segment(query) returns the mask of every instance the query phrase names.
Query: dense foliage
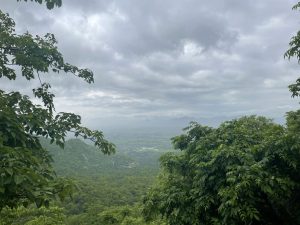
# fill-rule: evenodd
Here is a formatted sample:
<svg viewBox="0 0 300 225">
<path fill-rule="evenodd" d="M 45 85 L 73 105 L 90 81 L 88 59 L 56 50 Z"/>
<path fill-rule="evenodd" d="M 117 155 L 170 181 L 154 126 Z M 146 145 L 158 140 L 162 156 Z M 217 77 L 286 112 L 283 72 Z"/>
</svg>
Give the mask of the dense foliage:
<svg viewBox="0 0 300 225">
<path fill-rule="evenodd" d="M 161 150 L 158 152 L 150 150 L 141 152 L 130 151 L 126 152 L 122 152 L 118 151 L 116 154 L 109 157 L 99 153 L 95 148 L 77 139 L 78 140 L 67 140 L 64 151 L 60 151 L 57 146 L 51 145 L 43 140 L 42 143 L 49 151 L 55 161 L 53 165 L 58 174 L 62 176 L 68 175 L 76 181 L 78 191 L 74 193 L 72 199 L 67 199 L 63 202 L 58 204 L 60 207 L 64 208 L 66 217 L 65 223 L 70 225 L 87 224 L 120 224 L 124 221 L 130 220 L 144 221 L 141 213 L 141 207 L 136 204 L 141 203 L 142 197 L 152 184 L 158 172 L 159 167 L 157 163 L 159 156 L 165 151 Z M 144 139 L 140 139 L 140 145 L 144 146 L 147 142 L 148 137 L 144 137 Z M 109 216 L 118 218 L 109 223 L 104 219 Z M 133 147 L 129 142 L 122 148 L 128 148 Z M 122 216 L 124 210 L 131 212 Z M 126 136 L 126 140 L 131 138 Z M 157 143 L 151 143 L 155 146 Z"/>
<path fill-rule="evenodd" d="M 71 177 L 77 188 L 71 197 L 62 202 L 60 201 L 52 202 L 49 208 L 36 208 L 33 204 L 28 208 L 21 207 L 16 209 L 12 209 L 4 208 L 0 214 L 0 225 L 23 224 L 41 224 L 54 225 L 58 224 L 71 225 L 101 224 L 105 225 L 112 224 L 128 224 L 132 225 L 137 224 L 162 225 L 165 223 L 159 217 L 148 223 L 143 218 L 141 212 L 142 211 L 141 202 L 142 197 L 153 183 L 159 168 L 157 163 L 159 156 L 164 152 L 161 148 L 159 152 L 150 149 L 139 152 L 132 151 L 124 152 L 109 156 L 103 155 L 93 146 L 87 144 L 80 140 L 74 139 L 66 141 L 64 151 L 54 144 L 50 144 L 48 140 L 42 138 L 41 142 L 51 155 L 54 160 L 53 165 L 59 176 L 67 176 Z M 149 137 L 149 135 L 140 140 L 140 146 L 146 145 Z M 127 149 L 133 147 L 130 142 L 122 147 Z M 118 137 L 119 142 L 124 142 L 122 138 Z M 161 143 L 152 143 L 152 147 Z M 132 139 L 126 135 L 125 140 Z"/>
<path fill-rule="evenodd" d="M 138 151 L 131 150 L 126 152 L 119 150 L 116 154 L 108 156 L 101 153 L 94 147 L 78 139 L 67 140 L 63 151 L 54 144 L 50 144 L 48 140 L 44 139 L 41 142 L 51 155 L 54 161 L 53 164 L 55 170 L 58 175 L 76 177 L 99 177 L 99 175 L 105 176 L 109 174 L 118 176 L 125 175 L 133 176 L 146 173 L 155 174 L 159 171 L 159 158 L 164 151 L 162 150 L 157 151 L 149 149 L 148 150 Z M 143 140 L 139 141 L 143 143 Z M 129 146 L 129 142 L 128 144 L 125 146 Z"/>
<path fill-rule="evenodd" d="M 42 76 L 50 72 L 57 73 L 71 73 L 83 79 L 89 83 L 94 81 L 92 72 L 87 69 L 81 69 L 64 61 L 62 54 L 57 49 L 57 42 L 53 34 L 47 34 L 43 37 L 37 36 L 33 37 L 30 33 L 20 34 L 15 33 L 15 23 L 9 16 L 0 10 L 0 78 L 3 79 L 15 80 L 18 75 L 24 77 L 28 80 L 32 80 L 38 78 L 40 82 L 40 86 L 33 90 L 34 96 L 40 100 L 43 106 L 37 105 L 32 102 L 29 97 L 18 92 L 7 93 L 3 90 L 0 90 L 0 211 L 4 206 L 15 207 L 21 204 L 26 206 L 30 203 L 35 202 L 37 206 L 48 205 L 50 199 L 56 196 L 63 198 L 72 191 L 72 185 L 66 181 L 62 182 L 57 178 L 52 168 L 51 163 L 52 159 L 48 153 L 41 145 L 38 138 L 43 137 L 50 138 L 51 141 L 63 147 L 66 136 L 68 132 L 72 132 L 77 136 L 90 139 L 100 148 L 103 153 L 109 154 L 114 152 L 114 145 L 104 139 L 102 132 L 98 131 L 93 131 L 81 125 L 81 120 L 80 116 L 70 113 L 61 112 L 56 113 L 53 101 L 54 94 L 50 92 L 51 85 L 48 83 L 42 83 Z M 46 3 L 48 8 L 61 5 L 61 0 L 47 0 Z M 43 3 L 43 0 L 36 0 L 36 2 Z"/>
<path fill-rule="evenodd" d="M 299 125 L 300 111 L 287 113 L 287 127 L 276 124 L 266 118 L 251 116 L 225 122 L 216 128 L 205 127 L 193 122 L 187 129 L 187 133 L 173 139 L 174 146 L 182 151 L 180 155 L 168 154 L 161 158 L 161 164 L 163 171 L 157 184 L 148 194 L 144 201 L 145 205 L 144 214 L 148 219 L 153 215 L 161 214 L 173 225 L 204 224 L 281 224 L 300 224 L 300 146 Z"/>
<path fill-rule="evenodd" d="M 62 208 L 56 207 L 52 207 L 46 208 L 42 207 L 40 208 L 30 207 L 28 208 L 20 207 L 16 209 L 14 209 L 4 208 L 0 213 L 0 225 L 35 225 L 64 225 L 65 218 L 64 211 Z"/>
</svg>

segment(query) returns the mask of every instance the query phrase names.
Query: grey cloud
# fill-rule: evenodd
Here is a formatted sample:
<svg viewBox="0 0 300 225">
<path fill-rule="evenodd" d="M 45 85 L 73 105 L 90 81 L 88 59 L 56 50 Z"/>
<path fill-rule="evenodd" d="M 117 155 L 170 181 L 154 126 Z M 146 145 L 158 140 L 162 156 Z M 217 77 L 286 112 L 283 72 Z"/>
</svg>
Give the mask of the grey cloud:
<svg viewBox="0 0 300 225">
<path fill-rule="evenodd" d="M 92 85 L 86 84 L 76 77 L 61 75 L 44 75 L 42 78 L 52 83 L 53 89 L 57 97 L 56 101 L 58 110 L 69 110 L 82 114 L 85 122 L 92 125 L 120 121 L 160 121 L 165 120 L 171 123 L 196 119 L 214 124 L 224 119 L 240 116 L 244 114 L 263 114 L 281 121 L 285 112 L 299 107 L 296 99 L 291 99 L 287 88 L 298 76 L 299 65 L 294 61 L 289 62 L 282 57 L 287 48 L 290 37 L 298 30 L 300 14 L 290 11 L 294 1 L 279 0 L 253 1 L 228 0 L 200 1 L 195 0 L 175 1 L 171 0 L 161 1 L 131 0 L 127 1 L 65 0 L 62 8 L 49 11 L 36 4 L 16 3 L 10 0 L 4 0 L 0 7 L 9 12 L 16 21 L 19 32 L 28 31 L 41 35 L 49 31 L 55 34 L 59 42 L 59 46 L 67 61 L 83 67 L 89 67 L 94 71 L 96 83 Z M 22 89 L 31 88 L 37 84 L 26 84 L 21 80 L 16 83 L 11 83 L 1 80 L 0 87 Z"/>
</svg>

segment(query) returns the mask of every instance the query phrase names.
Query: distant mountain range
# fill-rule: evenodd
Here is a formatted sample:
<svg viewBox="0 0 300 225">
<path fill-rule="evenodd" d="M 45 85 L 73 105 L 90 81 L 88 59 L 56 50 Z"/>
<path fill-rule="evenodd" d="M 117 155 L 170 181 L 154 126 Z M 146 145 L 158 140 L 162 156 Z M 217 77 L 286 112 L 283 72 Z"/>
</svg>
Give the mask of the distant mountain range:
<svg viewBox="0 0 300 225">
<path fill-rule="evenodd" d="M 113 155 L 104 155 L 101 151 L 79 139 L 71 139 L 66 142 L 63 150 L 54 144 L 50 144 L 48 140 L 42 138 L 41 142 L 44 147 L 48 149 L 54 160 L 54 168 L 59 175 L 76 176 L 88 176 L 109 175 L 113 173 L 122 174 L 126 174 L 139 173 L 139 171 L 147 170 L 158 171 L 159 167 L 159 157 L 169 149 L 160 149 L 153 147 L 138 147 L 138 143 L 134 145 L 134 149 L 130 149 L 129 142 L 127 146 L 123 146 L 123 150 L 119 151 Z M 140 139 L 140 145 L 143 146 Z"/>
</svg>

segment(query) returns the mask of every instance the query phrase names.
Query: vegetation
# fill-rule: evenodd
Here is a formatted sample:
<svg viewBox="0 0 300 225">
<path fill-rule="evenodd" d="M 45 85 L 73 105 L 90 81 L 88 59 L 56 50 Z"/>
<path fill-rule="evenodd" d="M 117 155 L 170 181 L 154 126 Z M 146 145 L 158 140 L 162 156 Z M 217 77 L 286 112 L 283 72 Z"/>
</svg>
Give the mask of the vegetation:
<svg viewBox="0 0 300 225">
<path fill-rule="evenodd" d="M 45 75 L 50 71 L 57 73 L 61 72 L 74 74 L 89 83 L 94 82 L 93 73 L 87 69 L 82 69 L 65 62 L 62 54 L 58 51 L 56 46 L 57 42 L 53 34 L 47 34 L 43 37 L 38 36 L 34 37 L 28 33 L 20 35 L 15 33 L 15 23 L 8 15 L 0 10 L 0 77 L 3 79 L 15 80 L 20 69 L 22 76 L 29 80 L 38 78 L 41 86 L 33 90 L 34 96 L 41 100 L 42 106 L 33 104 L 29 97 L 18 92 L 6 93 L 0 89 L 0 202 L 0 211 L 4 206 L 15 207 L 21 205 L 27 206 L 30 203 L 34 202 L 37 206 L 48 205 L 50 199 L 56 196 L 63 198 L 72 191 L 72 185 L 68 182 L 57 179 L 51 165 L 52 159 L 46 150 L 42 147 L 38 138 L 43 137 L 50 138 L 51 142 L 54 142 L 62 147 L 64 146 L 65 137 L 68 132 L 73 132 L 76 136 L 80 136 L 94 141 L 95 145 L 100 148 L 103 153 L 109 154 L 114 152 L 114 145 L 104 139 L 102 132 L 98 131 L 93 131 L 85 127 L 81 126 L 81 120 L 80 116 L 70 113 L 60 112 L 56 114 L 53 102 L 54 94 L 49 91 L 52 86 L 48 83 L 43 83 L 40 74 Z M 46 1 L 48 8 L 61 5 L 61 1 L 52 1 Z M 42 0 L 36 0 L 36 2 L 42 3 Z"/>
<path fill-rule="evenodd" d="M 27 225 L 62 225 L 64 224 L 65 216 L 63 213 L 63 209 L 61 208 L 55 207 L 43 208 L 45 207 L 38 208 L 32 207 L 28 208 L 20 207 L 19 208 L 12 210 L 8 208 L 3 209 L 0 214 L 1 218 L 0 223 L 2 225 L 8 225 L 6 224 L 14 225 L 18 225 L 22 224 Z"/>
<path fill-rule="evenodd" d="M 144 141 L 146 148 L 139 148 L 137 143 L 120 142 L 122 151 L 109 157 L 102 154 L 110 154 L 115 152 L 115 146 L 105 139 L 102 132 L 94 131 L 82 126 L 80 116 L 70 113 L 56 112 L 53 102 L 55 95 L 50 92 L 51 84 L 42 82 L 42 78 L 50 72 L 59 73 L 71 73 L 89 83 L 94 82 L 92 70 L 79 68 L 66 62 L 57 48 L 57 42 L 53 34 L 47 34 L 43 37 L 35 37 L 28 33 L 19 35 L 15 31 L 15 23 L 9 16 L 0 10 L 0 78 L 14 81 L 18 75 L 30 80 L 38 79 L 41 85 L 33 90 L 34 97 L 38 98 L 42 106 L 33 103 L 28 96 L 18 92 L 8 93 L 0 89 L 0 225 L 18 224 L 33 225 L 79 225 L 83 224 L 128 225 L 177 225 L 224 224 L 279 225 L 300 224 L 300 110 L 286 113 L 286 125 L 280 125 L 265 117 L 247 116 L 225 122 L 216 128 L 203 126 L 193 121 L 185 130 L 185 134 L 172 138 L 173 146 L 180 151 L 165 153 L 167 149 L 154 149 L 149 142 L 149 136 L 145 140 L 139 137 L 138 143 Z M 296 57 L 300 63 L 300 31 L 291 39 L 290 47 L 284 56 L 288 58 Z M 30 0 L 41 4 L 45 2 L 48 9 L 61 6 L 61 0 Z M 79 139 L 65 141 L 65 136 L 71 132 L 76 136 L 94 142 L 95 146 L 91 146 Z M 300 78 L 289 87 L 293 97 L 300 95 Z M 160 156 L 161 170 L 158 177 L 158 160 Z M 158 146 L 167 146 L 163 138 Z M 64 198 L 73 193 L 71 200 Z M 300 8 L 299 2 L 293 9 Z M 65 147 L 64 152 L 58 147 Z M 66 201 L 58 201 L 57 197 Z"/>
<path fill-rule="evenodd" d="M 300 115 L 300 111 L 288 113 L 287 128 L 274 123 L 266 118 L 253 116 L 225 122 L 216 129 L 202 126 L 193 122 L 187 129 L 187 133 L 172 139 L 175 146 L 183 152 L 179 155 L 168 154 L 161 158 L 161 163 L 163 171 L 157 184 L 148 194 L 144 200 L 145 206 L 144 214 L 147 218 L 160 213 L 167 218 L 170 224 L 282 224 L 300 224 L 299 196 L 300 186 L 299 168 L 300 164 L 299 132 L 298 119 Z"/>
<path fill-rule="evenodd" d="M 162 172 L 156 184 L 144 199 L 144 208 L 143 212 L 146 219 L 151 220 L 152 216 L 163 215 L 171 225 L 206 224 L 300 224 L 300 207 L 299 203 L 300 179 L 300 150 L 299 127 L 300 110 L 293 112 L 288 112 L 286 126 L 279 125 L 266 118 L 252 116 L 224 122 L 217 128 L 205 127 L 193 122 L 186 129 L 186 134 L 173 138 L 174 147 L 182 151 L 180 155 L 166 154 L 161 159 Z M 291 40 L 290 47 L 284 55 L 289 59 L 295 56 L 300 63 L 300 30 Z M 300 78 L 289 87 L 293 97 L 300 95 Z M 298 9 L 300 5 L 299 1 L 292 9 Z"/>
<path fill-rule="evenodd" d="M 123 175 L 136 175 L 145 173 L 156 174 L 159 169 L 159 162 L 158 160 L 164 151 L 163 149 L 156 150 L 146 149 L 142 151 L 134 150 L 122 151 L 124 152 L 119 151 L 115 154 L 110 156 L 104 155 L 94 147 L 78 139 L 73 139 L 66 141 L 64 150 L 63 151 L 54 144 L 50 144 L 46 139 L 41 140 L 43 145 L 49 152 L 54 160 L 53 165 L 57 174 L 64 176 L 79 177 L 94 177 L 105 176 L 109 174 L 118 176 Z M 130 149 L 130 144 L 128 143 L 122 147 L 126 146 Z M 144 140 L 140 140 L 140 144 L 144 143 Z"/>
<path fill-rule="evenodd" d="M 55 161 L 53 165 L 56 171 L 62 176 L 67 176 L 72 177 L 79 190 L 73 194 L 72 199 L 67 199 L 63 202 L 56 202 L 57 206 L 63 208 L 66 216 L 65 223 L 73 225 L 82 224 L 131 224 L 125 221 L 138 221 L 137 224 L 141 224 L 145 223 L 141 213 L 142 209 L 140 205 L 142 197 L 153 183 L 158 172 L 158 164 L 155 164 L 160 156 L 164 151 L 157 152 L 149 150 L 136 155 L 136 157 L 132 157 L 132 151 L 120 153 L 108 157 L 100 153 L 93 147 L 77 139 L 67 141 L 63 152 L 57 146 L 42 142 L 47 148 L 52 155 Z M 143 140 L 140 140 L 142 145 L 147 141 L 147 137 Z M 108 222 L 108 217 L 116 218 Z M 142 153 L 145 157 L 139 157 Z"/>
<path fill-rule="evenodd" d="M 29 208 L 22 208 L 12 209 L 4 208 L 0 214 L 0 225 L 17 224 L 25 224 L 34 221 L 38 221 L 41 225 L 43 220 L 45 224 L 52 225 L 61 223 L 68 225 L 93 224 L 160 224 L 164 224 L 160 217 L 151 222 L 146 223 L 142 215 L 141 199 L 154 181 L 159 168 L 157 163 L 159 156 L 164 153 L 163 148 L 158 152 L 150 149 L 139 152 L 134 156 L 133 151 L 118 153 L 109 157 L 102 154 L 94 147 L 76 139 L 66 141 L 64 150 L 44 139 L 41 139 L 41 143 L 49 152 L 54 160 L 53 167 L 60 177 L 68 176 L 77 185 L 71 198 L 66 199 L 62 202 L 58 201 L 53 202 L 49 208 L 38 208 L 31 204 Z M 140 145 L 143 146 L 147 141 L 147 137 L 144 140 L 140 139 Z M 127 148 L 130 149 L 130 144 L 127 144 Z"/>
<path fill-rule="evenodd" d="M 295 57 L 297 60 L 299 64 L 300 62 L 300 31 L 298 31 L 296 35 L 292 37 L 290 42 L 289 45 L 290 48 L 285 52 L 284 57 L 290 59 Z M 289 90 L 291 91 L 292 95 L 292 97 L 300 96 L 300 79 L 299 77 L 296 81 L 296 83 L 289 85 Z M 300 2 L 297 3 L 297 4 L 293 6 L 293 10 L 298 10 L 300 7 Z"/>
<path fill-rule="evenodd" d="M 47 8 L 49 9 L 53 9 L 55 7 L 61 7 L 62 5 L 62 0 L 30 0 L 31 1 L 37 2 L 37 3 L 41 4 L 46 3 Z M 26 2 L 29 0 L 27 0 L 23 0 Z M 23 1 L 21 0 L 16 0 L 19 1 Z"/>
</svg>

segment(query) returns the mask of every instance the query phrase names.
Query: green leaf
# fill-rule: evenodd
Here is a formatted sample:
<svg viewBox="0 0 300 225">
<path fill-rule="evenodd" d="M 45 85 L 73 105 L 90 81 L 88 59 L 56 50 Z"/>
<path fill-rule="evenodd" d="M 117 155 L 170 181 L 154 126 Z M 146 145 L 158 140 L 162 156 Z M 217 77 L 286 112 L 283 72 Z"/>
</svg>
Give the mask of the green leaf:
<svg viewBox="0 0 300 225">
<path fill-rule="evenodd" d="M 14 176 L 14 180 L 16 184 L 17 185 L 18 185 L 22 183 L 24 179 L 23 176 L 17 175 Z"/>
</svg>

